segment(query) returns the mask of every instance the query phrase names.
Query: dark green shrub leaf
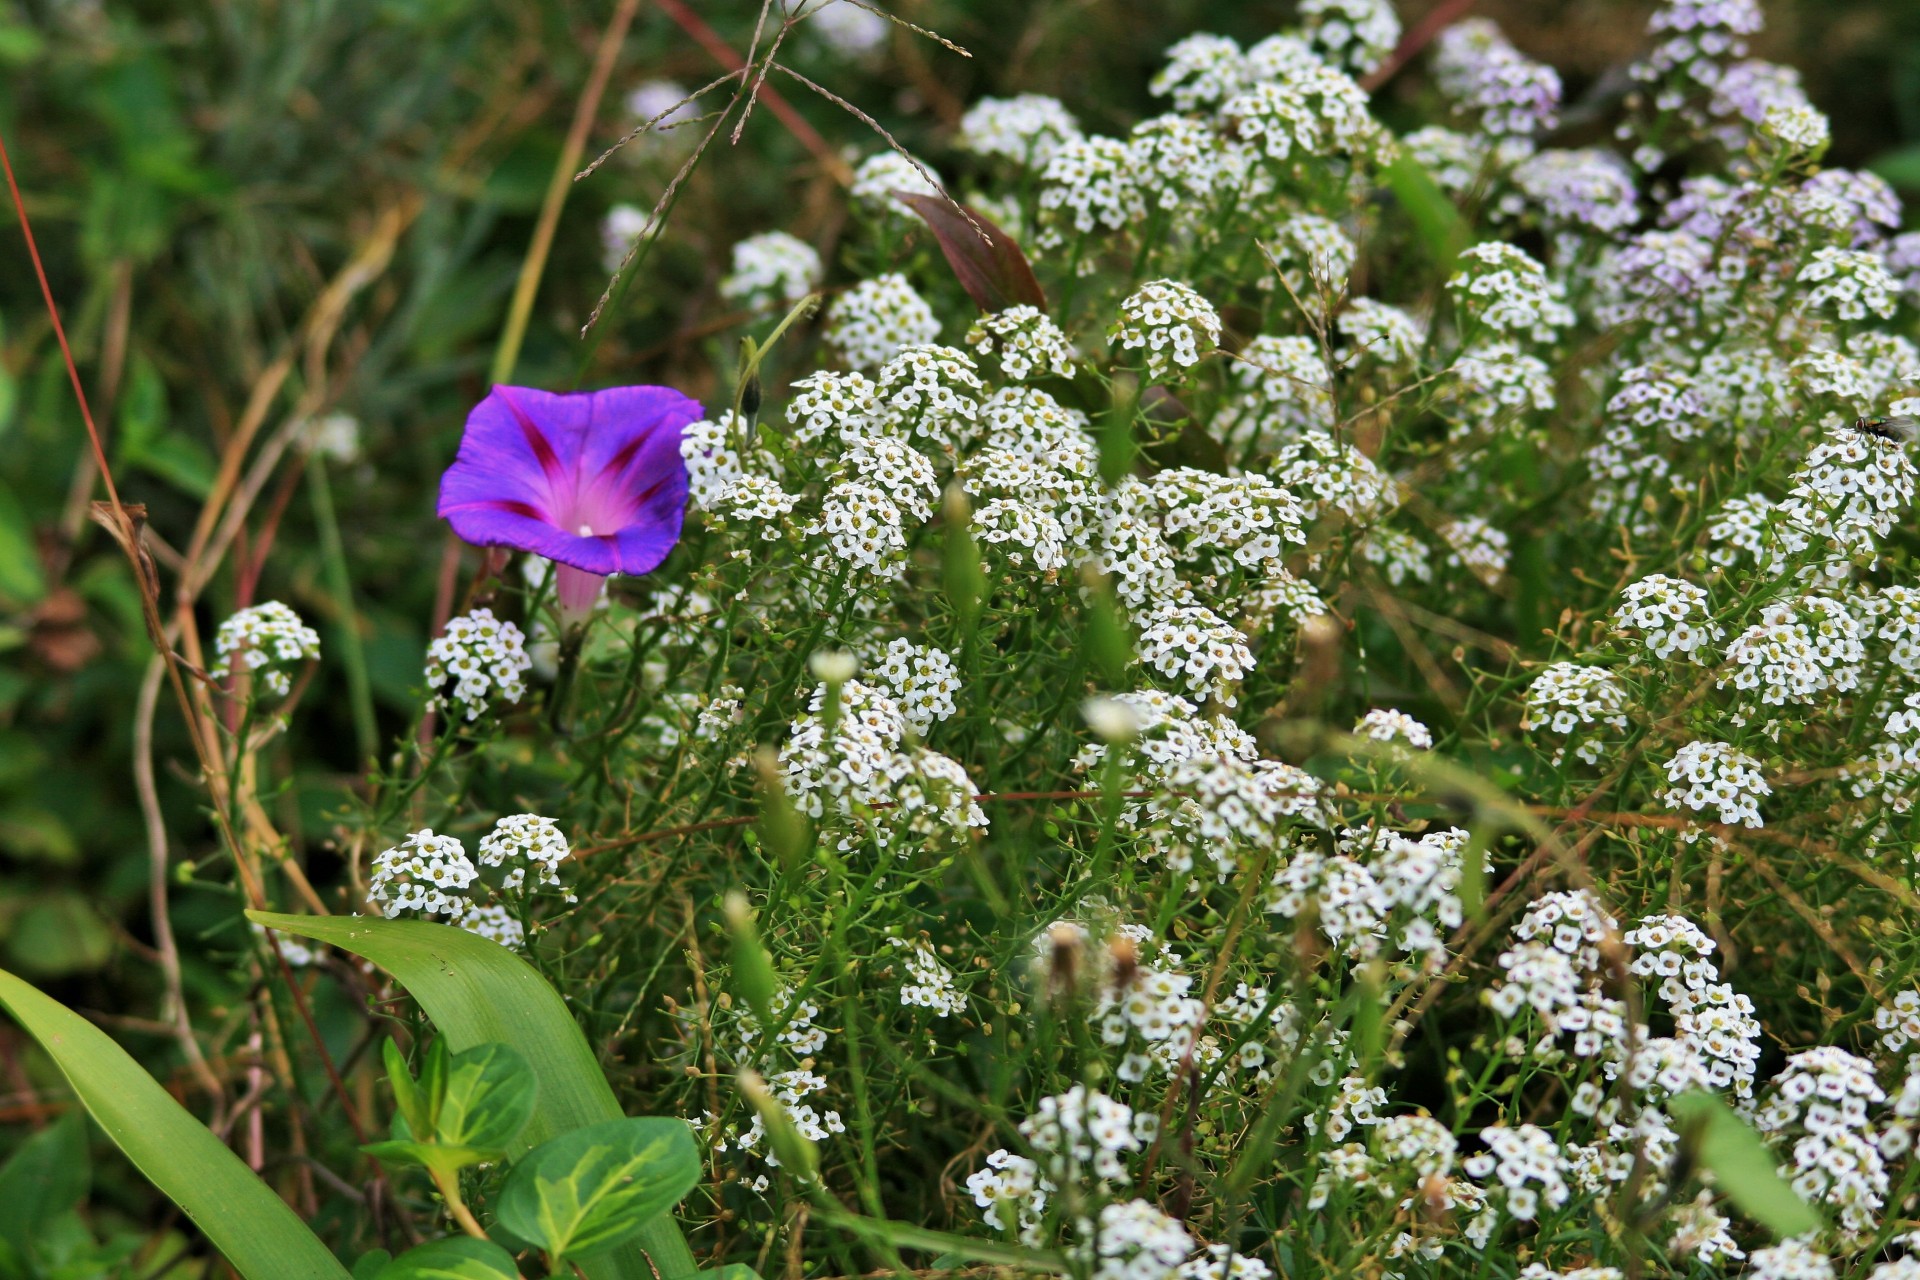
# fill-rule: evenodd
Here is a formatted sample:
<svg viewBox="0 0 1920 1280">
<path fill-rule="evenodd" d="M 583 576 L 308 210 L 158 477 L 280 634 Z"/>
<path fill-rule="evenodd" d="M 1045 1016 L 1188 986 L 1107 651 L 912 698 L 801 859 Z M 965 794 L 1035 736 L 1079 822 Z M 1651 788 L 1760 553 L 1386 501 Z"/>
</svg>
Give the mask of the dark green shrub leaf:
<svg viewBox="0 0 1920 1280">
<path fill-rule="evenodd" d="M 611 1249 L 636 1236 L 645 1225 L 681 1199 L 699 1181 L 700 1161 L 690 1130 L 682 1120 L 658 1117 L 637 1117 L 591 1125 L 550 1140 L 518 1162 L 509 1175 L 498 1204 L 498 1221 L 516 1236 L 539 1246 L 555 1259 L 574 1258 Z"/>
</svg>

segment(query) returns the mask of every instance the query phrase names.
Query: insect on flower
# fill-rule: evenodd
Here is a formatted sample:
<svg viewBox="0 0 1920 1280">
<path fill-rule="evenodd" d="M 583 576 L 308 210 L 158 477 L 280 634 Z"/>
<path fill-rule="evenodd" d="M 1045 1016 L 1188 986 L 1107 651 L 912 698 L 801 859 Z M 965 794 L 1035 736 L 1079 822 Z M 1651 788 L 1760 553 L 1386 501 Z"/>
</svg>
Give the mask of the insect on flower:
<svg viewBox="0 0 1920 1280">
<path fill-rule="evenodd" d="M 1897 444 L 1911 443 L 1920 432 L 1920 418 L 1912 416 L 1898 416 L 1889 418 L 1863 417 L 1856 419 L 1851 425 L 1854 430 L 1866 435 Z"/>
</svg>

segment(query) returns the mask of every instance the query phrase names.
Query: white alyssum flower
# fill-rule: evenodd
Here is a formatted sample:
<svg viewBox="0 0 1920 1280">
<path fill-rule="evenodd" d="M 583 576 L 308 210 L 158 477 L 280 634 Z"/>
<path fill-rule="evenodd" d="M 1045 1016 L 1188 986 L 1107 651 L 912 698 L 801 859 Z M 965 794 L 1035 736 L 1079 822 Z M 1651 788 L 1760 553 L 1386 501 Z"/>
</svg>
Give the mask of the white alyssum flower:
<svg viewBox="0 0 1920 1280">
<path fill-rule="evenodd" d="M 1713 621 L 1710 601 L 1704 589 L 1692 583 L 1657 573 L 1630 584 L 1622 593 L 1622 602 L 1611 615 L 1617 627 L 1639 632 L 1648 653 L 1663 660 L 1676 655 L 1694 662 L 1707 662 L 1712 655 L 1708 647 L 1721 639 L 1725 633 Z"/>
<path fill-rule="evenodd" d="M 563 888 L 558 869 L 572 856 L 571 849 L 558 824 L 548 818 L 533 814 L 520 814 L 501 818 L 479 843 L 480 865 L 490 867 L 510 867 L 500 885 L 504 890 L 515 891 L 528 887 L 528 874 L 533 873 L 532 888 Z M 566 901 L 574 902 L 574 895 L 568 891 Z"/>
<path fill-rule="evenodd" d="M 994 358 L 1005 378 L 1018 382 L 1048 376 L 1072 378 L 1074 353 L 1071 342 L 1055 322 L 1034 306 L 1020 303 L 986 315 L 973 322 L 964 341 L 982 356 Z"/>
<path fill-rule="evenodd" d="M 1571 325 L 1575 317 L 1565 301 L 1565 286 L 1549 278 L 1544 267 L 1523 250 L 1505 242 L 1492 241 L 1471 246 L 1461 254 L 1462 267 L 1446 285 L 1467 317 L 1474 323 L 1497 334 L 1546 343 L 1554 340 L 1558 331 Z"/>
<path fill-rule="evenodd" d="M 904 346 L 937 341 L 941 327 L 928 304 L 900 273 L 887 273 L 854 285 L 833 302 L 827 312 L 826 342 L 846 364 L 855 369 L 877 369 Z"/>
<path fill-rule="evenodd" d="M 731 302 L 753 308 L 776 305 L 794 305 L 818 287 L 825 273 L 819 254 L 811 245 L 783 231 L 770 231 L 742 239 L 731 249 L 731 269 L 720 285 L 721 296 Z"/>
<path fill-rule="evenodd" d="M 215 654 L 222 663 L 237 661 L 273 694 L 284 697 L 291 691 L 291 670 L 302 663 L 319 660 L 321 638 L 290 608 L 279 601 L 269 601 L 239 611 L 222 622 L 216 634 Z"/>
<path fill-rule="evenodd" d="M 525 675 L 532 665 L 521 629 L 513 622 L 497 619 L 490 608 L 482 608 L 449 620 L 443 633 L 430 644 L 424 673 L 432 708 L 463 708 L 467 720 L 474 721 L 497 703 L 517 703 L 526 693 Z"/>
<path fill-rule="evenodd" d="M 1431 730 L 1419 721 L 1399 710 L 1386 708 L 1376 708 L 1369 711 L 1356 722 L 1354 734 L 1387 744 L 1400 743 L 1422 750 L 1431 750 L 1434 742 Z"/>
<path fill-rule="evenodd" d="M 1569 662 L 1555 662 L 1542 669 L 1527 690 L 1521 728 L 1569 736 L 1588 726 L 1601 726 L 1623 733 L 1628 727 L 1629 691 L 1606 669 Z M 1607 744 L 1599 734 L 1584 734 L 1574 750 L 1575 757 L 1589 764 L 1598 763 Z"/>
<path fill-rule="evenodd" d="M 1147 375 L 1154 380 L 1176 382 L 1218 345 L 1221 323 L 1217 311 L 1197 290 L 1177 281 L 1164 279 L 1148 282 L 1122 302 L 1119 315 L 1108 336 L 1120 350 L 1144 352 Z"/>
<path fill-rule="evenodd" d="M 937 957 L 926 942 L 894 938 L 887 941 L 899 950 L 901 963 L 906 972 L 906 982 L 901 986 L 900 1000 L 901 1006 L 925 1008 L 942 1018 L 965 1011 L 966 996 L 956 988 L 953 972 Z"/>
<path fill-rule="evenodd" d="M 1726 743 L 1698 740 L 1683 745 L 1664 767 L 1671 786 L 1659 793 L 1658 799 L 1667 806 L 1699 812 L 1714 811 L 1722 825 L 1764 826 L 1757 802 L 1773 792 L 1765 780 L 1758 760 Z"/>
<path fill-rule="evenodd" d="M 1201 606 L 1167 605 L 1146 615 L 1138 642 L 1140 660 L 1169 680 L 1175 680 L 1194 693 L 1217 700 L 1229 708 L 1238 703 L 1234 690 L 1253 666 L 1253 658 L 1243 636 L 1211 610 Z"/>
<path fill-rule="evenodd" d="M 1000 157 L 1031 167 L 1043 167 L 1061 145 L 1083 137 L 1077 121 L 1058 99 L 1038 94 L 1022 94 L 1010 98 L 982 97 L 963 114 L 954 145 L 978 155 Z"/>
<path fill-rule="evenodd" d="M 436 834 L 429 828 L 412 833 L 399 845 L 374 857 L 367 895 L 389 919 L 408 913 L 457 917 L 465 913 L 469 905 L 464 891 L 480 875 L 457 837 Z"/>
</svg>

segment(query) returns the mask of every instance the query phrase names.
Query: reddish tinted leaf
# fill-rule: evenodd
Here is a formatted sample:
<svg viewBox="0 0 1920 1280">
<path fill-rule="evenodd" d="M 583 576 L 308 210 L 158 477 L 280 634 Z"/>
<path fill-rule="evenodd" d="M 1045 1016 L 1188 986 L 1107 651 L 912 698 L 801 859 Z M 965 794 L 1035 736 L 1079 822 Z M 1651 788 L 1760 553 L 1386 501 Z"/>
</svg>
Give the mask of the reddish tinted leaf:
<svg viewBox="0 0 1920 1280">
<path fill-rule="evenodd" d="M 921 217 L 929 226 L 962 287 L 983 311 L 993 312 L 1024 303 L 1045 310 L 1046 299 L 1021 248 L 1012 237 L 979 212 L 937 196 L 895 190 L 894 196 Z"/>
</svg>

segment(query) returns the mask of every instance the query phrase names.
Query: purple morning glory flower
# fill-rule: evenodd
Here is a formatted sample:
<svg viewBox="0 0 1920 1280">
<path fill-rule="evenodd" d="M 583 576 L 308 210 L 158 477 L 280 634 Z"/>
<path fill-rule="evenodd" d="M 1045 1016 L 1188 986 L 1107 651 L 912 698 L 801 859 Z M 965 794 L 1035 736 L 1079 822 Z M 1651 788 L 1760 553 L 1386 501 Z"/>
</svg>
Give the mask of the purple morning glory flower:
<svg viewBox="0 0 1920 1280">
<path fill-rule="evenodd" d="M 644 574 L 659 566 L 679 539 L 689 482 L 679 447 L 684 426 L 702 417 L 700 404 L 667 387 L 637 386 L 566 395 L 500 384 L 469 414 L 456 460 L 443 475 L 437 511 L 463 540 L 476 545 L 510 547 L 544 556 L 558 565 L 556 589 L 562 615 L 572 620 L 587 616 L 608 574 Z"/>
</svg>

